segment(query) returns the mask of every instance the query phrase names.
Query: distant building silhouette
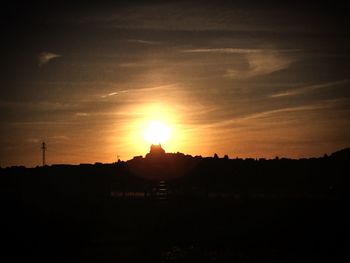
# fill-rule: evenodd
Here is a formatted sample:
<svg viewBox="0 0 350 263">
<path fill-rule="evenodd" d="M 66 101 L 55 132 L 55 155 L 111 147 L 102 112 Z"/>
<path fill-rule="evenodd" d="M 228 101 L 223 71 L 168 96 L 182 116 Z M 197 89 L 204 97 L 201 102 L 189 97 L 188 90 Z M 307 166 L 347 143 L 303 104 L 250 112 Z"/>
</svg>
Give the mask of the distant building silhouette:
<svg viewBox="0 0 350 263">
<path fill-rule="evenodd" d="M 165 151 L 162 147 L 161 144 L 155 145 L 156 144 L 152 144 L 150 148 L 150 151 L 147 155 L 146 153 L 146 158 L 157 158 L 165 156 Z"/>
</svg>

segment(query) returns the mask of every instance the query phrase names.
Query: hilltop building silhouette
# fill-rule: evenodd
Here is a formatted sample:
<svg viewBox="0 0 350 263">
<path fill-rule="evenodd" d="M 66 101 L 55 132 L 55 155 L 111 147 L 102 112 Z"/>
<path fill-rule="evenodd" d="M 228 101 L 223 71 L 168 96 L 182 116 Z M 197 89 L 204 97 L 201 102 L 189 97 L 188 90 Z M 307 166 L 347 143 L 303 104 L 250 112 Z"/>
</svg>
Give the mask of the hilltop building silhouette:
<svg viewBox="0 0 350 263">
<path fill-rule="evenodd" d="M 155 145 L 156 144 L 152 144 L 150 147 L 150 152 L 146 154 L 146 158 L 155 158 L 164 157 L 166 154 L 164 149 L 162 148 L 161 144 Z"/>
</svg>

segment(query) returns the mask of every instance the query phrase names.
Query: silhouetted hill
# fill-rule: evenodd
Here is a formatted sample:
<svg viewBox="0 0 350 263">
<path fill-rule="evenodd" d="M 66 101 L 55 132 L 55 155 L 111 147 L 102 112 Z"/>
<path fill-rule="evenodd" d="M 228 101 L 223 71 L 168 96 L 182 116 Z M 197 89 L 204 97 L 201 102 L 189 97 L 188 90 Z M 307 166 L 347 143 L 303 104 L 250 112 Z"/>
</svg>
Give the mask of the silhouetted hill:
<svg viewBox="0 0 350 263">
<path fill-rule="evenodd" d="M 282 158 L 269 160 L 263 159 L 236 159 L 203 157 L 194 157 L 180 153 L 166 153 L 160 148 L 152 149 L 157 152 L 149 154 L 144 158 L 136 157 L 130 161 L 108 164 L 54 165 L 34 168 L 16 167 L 4 168 L 0 170 L 2 188 L 10 187 L 14 193 L 26 193 L 28 188 L 39 193 L 51 189 L 60 192 L 64 195 L 79 196 L 88 195 L 109 196 L 112 191 L 150 192 L 153 185 L 160 180 L 166 180 L 170 191 L 174 196 L 178 194 L 185 195 L 195 195 L 204 197 L 217 192 L 234 194 L 239 194 L 243 196 L 262 195 L 282 195 L 295 196 L 308 194 L 321 195 L 335 194 L 340 195 L 344 194 L 347 186 L 346 174 L 349 172 L 350 148 L 335 152 L 328 157 L 295 160 Z"/>
<path fill-rule="evenodd" d="M 350 160 L 350 148 L 346 148 L 341 150 L 340 150 L 333 153 L 331 155 L 332 158 L 340 159 L 345 160 Z"/>
</svg>

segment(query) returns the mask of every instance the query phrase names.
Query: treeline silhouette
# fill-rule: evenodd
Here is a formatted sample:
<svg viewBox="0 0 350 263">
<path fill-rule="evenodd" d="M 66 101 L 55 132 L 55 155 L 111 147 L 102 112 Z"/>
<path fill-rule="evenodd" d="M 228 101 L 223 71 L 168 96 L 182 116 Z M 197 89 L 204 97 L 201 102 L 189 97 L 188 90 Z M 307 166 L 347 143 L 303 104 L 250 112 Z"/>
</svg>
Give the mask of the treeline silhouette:
<svg viewBox="0 0 350 263">
<path fill-rule="evenodd" d="M 64 262 L 80 261 L 91 262 L 259 262 L 307 262 L 320 260 L 337 261 L 348 259 L 346 255 L 349 239 L 345 231 L 349 219 L 346 212 L 349 183 L 350 148 L 323 157 L 296 160 L 282 158 L 268 159 L 231 159 L 227 158 L 191 156 L 180 153 L 166 153 L 156 148 L 144 157 L 137 157 L 128 161 L 109 164 L 53 165 L 43 167 L 27 168 L 19 166 L 0 169 L 0 185 L 3 255 L 10 257 L 11 261 L 36 260 Z"/>
</svg>

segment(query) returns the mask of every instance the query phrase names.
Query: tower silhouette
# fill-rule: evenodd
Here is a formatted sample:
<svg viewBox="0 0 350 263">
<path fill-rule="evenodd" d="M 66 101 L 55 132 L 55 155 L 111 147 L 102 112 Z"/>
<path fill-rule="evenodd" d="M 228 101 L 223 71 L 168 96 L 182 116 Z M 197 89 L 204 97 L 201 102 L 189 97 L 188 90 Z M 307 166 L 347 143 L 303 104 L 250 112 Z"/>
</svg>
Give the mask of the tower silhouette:
<svg viewBox="0 0 350 263">
<path fill-rule="evenodd" d="M 45 157 L 46 149 L 46 143 L 44 142 L 42 142 L 42 147 L 41 145 L 42 153 L 42 165 L 45 166 L 46 164 L 46 155 Z"/>
</svg>

